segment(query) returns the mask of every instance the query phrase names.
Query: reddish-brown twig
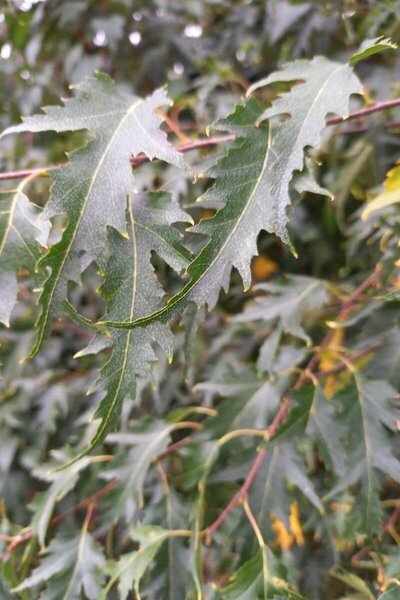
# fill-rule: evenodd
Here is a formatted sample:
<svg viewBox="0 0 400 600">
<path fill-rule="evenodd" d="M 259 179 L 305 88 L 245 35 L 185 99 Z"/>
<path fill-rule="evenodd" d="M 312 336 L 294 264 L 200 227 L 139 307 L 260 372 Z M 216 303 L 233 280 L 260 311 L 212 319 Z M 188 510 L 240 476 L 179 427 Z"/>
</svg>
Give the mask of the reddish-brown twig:
<svg viewBox="0 0 400 600">
<path fill-rule="evenodd" d="M 352 120 L 365 117 L 376 112 L 380 112 L 386 110 L 400 106 L 400 98 L 395 99 L 380 101 L 370 106 L 365 107 L 351 113 L 346 116 L 342 117 L 340 116 L 328 118 L 326 122 L 328 126 L 329 125 L 334 125 L 338 124 Z"/>
<path fill-rule="evenodd" d="M 394 510 L 385 523 L 382 530 L 383 533 L 391 533 L 396 524 L 400 517 L 400 502 Z M 362 547 L 352 556 L 351 561 L 352 564 L 355 564 L 361 560 L 365 556 L 369 553 L 370 549 L 369 547 Z"/>
<path fill-rule="evenodd" d="M 176 146 L 176 150 L 183 153 L 206 147 L 213 146 L 226 142 L 232 141 L 236 137 L 232 134 L 228 134 L 219 136 L 194 140 L 187 143 L 181 144 Z M 61 165 L 52 165 L 41 168 L 29 169 L 0 173 L 0 180 L 7 180 L 23 178 L 35 173 L 39 174 L 42 173 L 44 174 L 59 167 Z M 131 163 L 134 168 L 150 161 L 148 157 L 144 155 L 139 155 L 131 159 Z"/>
<path fill-rule="evenodd" d="M 216 520 L 208 527 L 206 535 L 208 542 L 226 518 L 244 499 L 249 491 L 254 480 L 266 457 L 267 453 L 267 449 L 262 449 L 258 454 L 243 484 L 233 497 L 229 503 Z M 266 437 L 273 437 L 285 419 L 287 415 L 289 404 L 288 399 L 284 399 L 276 415 L 271 423 L 266 430 Z"/>
<path fill-rule="evenodd" d="M 374 113 L 379 112 L 400 106 L 400 98 L 396 99 L 381 101 L 348 114 L 348 115 L 331 117 L 326 120 L 327 126 L 335 125 L 352 120 L 359 119 Z M 225 135 L 195 140 L 176 146 L 176 149 L 181 152 L 188 152 L 199 148 L 216 145 L 236 139 L 234 133 Z M 8 180 L 26 177 L 32 174 L 41 172 L 46 173 L 58 167 L 60 165 L 53 165 L 40 168 L 0 173 L 0 180 Z M 131 159 L 131 164 L 135 167 L 150 161 L 145 155 L 140 155 Z"/>
</svg>

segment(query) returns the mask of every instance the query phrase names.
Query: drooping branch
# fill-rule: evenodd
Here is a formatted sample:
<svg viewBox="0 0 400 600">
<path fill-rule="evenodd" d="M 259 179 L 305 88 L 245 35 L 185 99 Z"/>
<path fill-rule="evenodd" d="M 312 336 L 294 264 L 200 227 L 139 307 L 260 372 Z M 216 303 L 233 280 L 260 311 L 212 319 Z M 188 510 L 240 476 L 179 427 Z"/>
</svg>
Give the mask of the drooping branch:
<svg viewBox="0 0 400 600">
<path fill-rule="evenodd" d="M 365 107 L 344 116 L 329 117 L 326 121 L 327 126 L 331 126 L 343 123 L 352 120 L 360 119 L 374 113 L 383 111 L 400 106 L 400 98 L 380 101 L 370 106 Z M 206 138 L 202 138 L 175 146 L 179 152 L 186 153 L 200 148 L 218 145 L 235 139 L 235 135 L 231 134 L 225 135 Z M 60 166 L 58 165 L 51 165 L 40 168 L 19 170 L 0 173 L 0 181 L 23 178 L 32 174 L 46 174 L 50 171 Z M 140 155 L 131 159 L 131 163 L 133 167 L 137 167 L 149 161 L 148 157 L 144 155 Z"/>
</svg>

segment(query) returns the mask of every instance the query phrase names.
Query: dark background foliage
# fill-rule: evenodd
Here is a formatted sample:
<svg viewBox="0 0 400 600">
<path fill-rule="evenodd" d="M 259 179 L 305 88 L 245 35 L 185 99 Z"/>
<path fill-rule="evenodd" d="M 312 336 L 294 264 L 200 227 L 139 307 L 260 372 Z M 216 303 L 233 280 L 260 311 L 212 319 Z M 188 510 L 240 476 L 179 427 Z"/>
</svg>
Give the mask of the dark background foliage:
<svg viewBox="0 0 400 600">
<path fill-rule="evenodd" d="M 87 443 L 95 431 L 90 421 L 100 394 L 86 395 L 108 353 L 73 358 L 93 336 L 70 319 L 59 320 L 39 355 L 32 361 L 23 361 L 33 342 L 33 324 L 38 313 L 30 273 L 20 272 L 19 302 L 14 310 L 11 327 L 1 330 L 0 435 L 0 599 L 100 598 L 135 598 L 134 581 L 139 578 L 141 599 L 241 598 L 366 599 L 400 591 L 399 528 L 400 485 L 391 475 L 398 469 L 399 318 L 395 292 L 399 289 L 398 205 L 389 206 L 372 219 L 360 219 L 366 201 L 380 194 L 387 173 L 399 157 L 399 108 L 331 127 L 318 150 L 319 181 L 335 195 L 335 200 L 309 193 L 292 208 L 290 234 L 298 259 L 274 235 L 259 235 L 259 256 L 252 260 L 253 288 L 244 293 L 239 275 L 234 270 L 228 294 L 221 292 L 217 308 L 209 313 L 188 311 L 175 327 L 176 347 L 172 365 L 161 351 L 151 377 L 141 380 L 135 398 L 125 399 L 119 431 L 108 435 L 104 447 L 65 471 L 51 472 Z M 123 89 L 142 96 L 165 84 L 174 103 L 169 113 L 170 138 L 175 144 L 205 136 L 208 125 L 230 112 L 251 84 L 293 59 L 322 55 L 345 61 L 364 40 L 383 35 L 400 41 L 400 1 L 344 0 L 298 2 L 287 0 L 47 0 L 6 0 L 0 8 L 0 129 L 70 94 L 70 87 L 98 70 L 110 74 Z M 41 167 L 65 161 L 65 152 L 80 146 L 87 137 L 83 132 L 27 134 L 1 140 L 0 171 Z M 154 162 L 135 170 L 140 189 L 169 189 L 196 221 L 214 212 L 194 204 L 211 182 Z M 270 424 L 287 389 L 294 408 L 270 450 L 243 506 L 237 506 L 211 535 L 188 534 L 212 526 L 246 479 L 261 441 L 253 434 Z M 355 66 L 371 103 L 400 96 L 400 53 L 389 49 Z M 103 301 L 96 293 L 102 278 L 92 265 L 84 272 L 84 286 L 70 285 L 70 296 L 82 314 L 95 321 L 104 313 Z M 225 152 L 225 144 L 187 154 L 194 171 L 201 174 Z M 342 328 L 329 329 L 352 293 L 380 264 L 384 273 L 358 294 Z M 330 330 L 330 338 L 313 366 L 317 378 L 294 390 L 296 377 Z M 170 294 L 180 287 L 177 278 L 163 260 L 152 258 L 157 274 Z M 39 206 L 45 205 L 50 185 L 48 178 L 39 178 L 31 186 L 28 197 Z M 58 218 L 51 233 L 55 241 L 65 223 Z M 158 527 L 179 532 L 164 541 Z M 126 569 L 126 582 L 116 586 L 120 566 Z M 275 98 L 276 89 L 259 94 L 264 102 Z M 240 428 L 253 435 L 225 438 Z M 34 573 L 37 584 L 19 585 Z M 2 190 L 10 189 L 13 182 L 1 181 Z M 196 250 L 202 240 L 190 240 Z M 137 549 L 144 555 L 142 569 Z"/>
</svg>

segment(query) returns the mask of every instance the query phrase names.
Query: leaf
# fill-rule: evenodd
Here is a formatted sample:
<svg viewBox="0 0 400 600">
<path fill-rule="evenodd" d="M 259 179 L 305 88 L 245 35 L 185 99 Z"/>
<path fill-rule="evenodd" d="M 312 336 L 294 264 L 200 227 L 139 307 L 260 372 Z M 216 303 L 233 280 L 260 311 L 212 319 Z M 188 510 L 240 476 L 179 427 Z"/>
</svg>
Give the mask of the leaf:
<svg viewBox="0 0 400 600">
<path fill-rule="evenodd" d="M 250 259 L 257 253 L 256 238 L 262 226 L 254 218 L 255 213 L 261 211 L 263 198 L 258 187 L 258 179 L 268 148 L 268 128 L 262 127 L 257 130 L 253 125 L 260 112 L 257 103 L 252 100 L 244 106 L 237 106 L 234 113 L 214 126 L 246 138 L 239 140 L 226 156 L 219 160 L 215 172 L 213 168 L 206 175 L 216 177 L 215 185 L 202 196 L 205 203 L 214 202 L 223 206 L 214 217 L 200 221 L 191 231 L 208 237 L 209 241 L 189 265 L 187 270 L 190 280 L 183 289 L 170 299 L 165 307 L 133 322 L 138 325 L 146 325 L 156 319 L 169 320 L 175 315 L 180 313 L 191 301 L 200 306 L 207 303 L 211 309 L 215 306 L 221 286 L 227 289 L 231 270 L 233 266 L 237 268 L 243 279 L 245 287 L 249 287 L 251 280 Z M 131 327 L 129 323 L 106 321 L 107 326 Z"/>
<path fill-rule="evenodd" d="M 390 38 L 385 38 L 384 36 L 380 36 L 370 40 L 364 40 L 361 44 L 359 48 L 356 53 L 354 53 L 350 59 L 350 64 L 354 64 L 361 60 L 363 60 L 373 55 L 381 52 L 388 49 L 397 49 L 397 45 L 390 40 Z"/>
<path fill-rule="evenodd" d="M 260 184 L 265 187 L 266 195 L 270 200 L 267 230 L 275 232 L 285 243 L 289 242 L 286 226 L 289 201 L 288 190 L 294 172 L 303 170 L 305 148 L 319 146 L 321 134 L 326 125 L 326 116 L 331 113 L 344 115 L 348 112 L 349 98 L 352 94 L 362 94 L 361 83 L 348 65 L 334 62 L 321 57 L 315 57 L 310 61 L 300 60 L 285 64 L 281 71 L 275 72 L 251 86 L 248 91 L 248 95 L 262 87 L 278 82 L 302 81 L 279 99 L 258 118 L 259 123 L 267 119 L 282 115 L 291 116 L 278 129 L 273 140 L 273 151 L 269 168 L 262 176 Z"/>
<path fill-rule="evenodd" d="M 127 215 L 127 238 L 114 230 L 109 231 L 109 243 L 112 254 L 106 266 L 106 277 L 100 291 L 107 303 L 107 312 L 104 318 L 131 320 L 157 309 L 160 305 L 164 294 L 151 263 L 152 252 L 156 253 L 176 271 L 180 271 L 187 265 L 190 254 L 180 243 L 181 234 L 171 225 L 179 221 L 183 222 L 191 219 L 168 194 L 163 191 L 129 197 Z M 112 356 L 100 370 L 100 376 L 90 391 L 106 392 L 95 414 L 101 421 L 96 433 L 90 443 L 78 456 L 75 460 L 87 453 L 103 440 L 106 434 L 117 427 L 123 401 L 127 397 L 135 399 L 137 377 L 148 378 L 150 373 L 149 365 L 157 360 L 151 345 L 154 340 L 171 358 L 173 351 L 173 336 L 168 325 L 156 322 L 145 328 L 130 331 L 114 329 L 108 339 L 101 334 L 95 337 L 88 347 L 75 356 L 81 356 L 98 351 L 108 345 L 112 346 Z"/>
<path fill-rule="evenodd" d="M 301 402 L 292 407 L 286 420 L 279 428 L 278 432 L 267 443 L 267 447 L 272 447 L 278 444 L 287 442 L 304 433 L 305 428 L 307 424 L 312 405 L 311 398 L 305 398 L 303 397 Z"/>
<path fill-rule="evenodd" d="M 184 288 L 169 300 L 165 307 L 145 317 L 125 322 L 108 320 L 104 324 L 110 327 L 129 328 L 146 325 L 157 319 L 167 320 L 178 314 L 192 301 L 199 305 L 207 303 L 210 308 L 214 308 L 221 287 L 227 291 L 232 267 L 237 269 L 242 278 L 245 290 L 251 283 L 250 261 L 257 252 L 257 237 L 261 230 L 274 233 L 289 243 L 286 225 L 288 218 L 285 210 L 290 203 L 289 192 L 294 172 L 304 170 L 305 148 L 318 146 L 328 113 L 345 114 L 348 109 L 349 95 L 362 92 L 361 84 L 349 66 L 318 57 L 310 61 L 297 61 L 289 64 L 282 70 L 250 87 L 249 93 L 262 86 L 278 81 L 306 80 L 303 84 L 296 86 L 260 115 L 260 110 L 254 99 L 236 108 L 234 113 L 216 123 L 215 128 L 235 134 L 240 139 L 207 175 L 215 177 L 215 183 L 204 196 L 203 201 L 222 207 L 214 217 L 200 221 L 192 231 L 208 236 L 210 240 L 190 264 L 187 271 L 191 278 Z M 275 130 L 267 126 L 253 127 L 255 120 L 259 123 L 274 116 L 289 113 L 292 117 Z M 293 181 L 301 190 L 315 192 L 316 187 L 310 174 L 308 161 L 303 177 L 297 177 Z M 336 94 L 339 86 L 341 93 Z"/>
<path fill-rule="evenodd" d="M 261 320 L 266 321 L 278 321 L 282 330 L 309 343 L 312 342 L 302 326 L 302 321 L 305 316 L 312 313 L 323 306 L 327 299 L 327 295 L 325 285 L 321 280 L 309 277 L 291 275 L 280 281 L 274 282 L 268 282 L 255 286 L 255 291 L 266 292 L 270 294 L 256 297 L 254 301 L 249 304 L 241 314 L 234 318 L 235 322 L 241 323 Z"/>
<path fill-rule="evenodd" d="M 361 578 L 354 574 L 347 571 L 343 568 L 338 565 L 333 567 L 330 572 L 331 576 L 363 594 L 366 598 L 370 600 L 374 600 L 375 596 L 374 596 L 365 582 Z"/>
<path fill-rule="evenodd" d="M 186 165 L 182 157 L 172 147 L 159 129 L 162 119 L 156 112 L 159 106 L 170 104 L 164 90 L 160 89 L 144 100 L 120 91 L 108 76 L 98 73 L 95 78 L 89 79 L 77 87 L 75 98 L 66 101 L 63 107 L 45 107 L 45 114 L 26 118 L 22 124 L 7 128 L 2 135 L 25 131 L 35 132 L 53 130 L 59 132 L 86 129 L 97 134 L 95 139 L 69 155 L 70 163 L 50 173 L 54 180 L 50 199 L 44 210 L 44 218 L 48 219 L 60 214 L 68 215 L 68 223 L 59 242 L 53 245 L 39 263 L 40 268 L 51 271 L 44 285 L 40 300 L 42 311 L 37 323 L 37 338 L 30 355 L 32 357 L 39 351 L 54 318 L 62 313 L 62 305 L 67 296 L 68 281 L 79 282 L 81 272 L 80 255 L 83 251 L 104 271 L 107 260 L 106 227 L 111 226 L 122 234 L 126 234 L 126 197 L 135 187 L 130 161 L 131 157 L 143 153 L 150 159 L 156 157 L 182 168 Z"/>
<path fill-rule="evenodd" d="M 134 590 L 136 594 L 139 594 L 139 586 L 145 572 L 152 562 L 161 546 L 168 537 L 170 532 L 158 526 L 138 525 L 134 527 L 130 527 L 129 532 L 133 540 L 139 542 L 140 546 L 139 550 L 128 553 L 121 556 L 118 562 L 108 563 L 106 570 L 110 579 L 102 594 L 98 596 L 98 600 L 107 600 L 108 593 L 115 583 L 119 582 L 119 596 L 120 600 L 126 600 L 130 591 Z"/>
<path fill-rule="evenodd" d="M 232 430 L 242 428 L 265 428 L 269 417 L 275 413 L 282 395 L 288 384 L 288 379 L 284 377 L 280 378 L 273 382 L 268 380 L 264 381 L 256 378 L 254 371 L 242 369 L 237 375 L 225 376 L 222 381 L 215 381 L 201 382 L 195 386 L 194 391 L 199 391 L 207 395 L 209 399 L 215 396 L 219 396 L 223 398 L 218 404 L 218 414 L 210 419 L 205 424 L 205 428 L 215 439 Z"/>
<path fill-rule="evenodd" d="M 116 478 L 121 480 L 120 495 L 116 508 L 117 509 L 128 500 L 133 500 L 141 509 L 144 504 L 143 491 L 145 480 L 152 462 L 169 444 L 169 437 L 174 429 L 174 424 L 169 424 L 159 421 L 155 421 L 146 426 L 143 422 L 138 432 L 110 434 L 107 439 L 110 443 L 118 443 L 124 445 L 132 446 L 131 450 L 125 453 L 122 461 L 122 465 L 118 466 L 104 472 L 103 477 L 109 480 Z"/>
<path fill-rule="evenodd" d="M 252 558 L 239 567 L 234 575 L 230 584 L 224 588 L 218 590 L 218 595 L 224 600 L 249 600 L 260 597 L 260 592 L 265 599 L 263 592 L 264 585 L 263 570 L 263 557 L 260 549 Z"/>
<path fill-rule="evenodd" d="M 296 393 L 297 402 L 301 405 L 304 398 L 311 397 L 312 401 L 306 429 L 308 435 L 317 437 L 320 451 L 325 464 L 331 467 L 339 476 L 344 474 L 347 456 L 347 452 L 343 442 L 344 436 L 344 429 L 343 424 L 336 411 L 334 401 L 329 402 L 320 386 L 307 387 Z"/>
<path fill-rule="evenodd" d="M 80 536 L 68 537 L 59 535 L 53 539 L 47 549 L 40 565 L 33 570 L 32 574 L 13 590 L 14 593 L 20 593 L 28 589 L 46 585 L 46 590 L 41 592 L 40 600 L 81 600 L 83 591 L 88 600 L 97 600 L 102 589 L 104 581 L 104 575 L 103 571 L 105 560 L 100 546 L 87 531 L 86 521 Z"/>
<path fill-rule="evenodd" d="M 306 473 L 303 459 L 293 443 L 283 443 L 268 449 L 265 460 L 250 491 L 250 503 L 257 522 L 262 531 L 270 532 L 269 516 L 272 513 L 289 528 L 289 522 L 290 506 L 294 500 L 293 493 L 289 490 L 288 485 L 297 487 L 298 489 L 320 513 L 324 513 L 322 504 L 315 491 L 312 483 Z"/>
<path fill-rule="evenodd" d="M 42 547 L 45 545 L 45 539 L 50 519 L 56 503 L 74 488 L 78 480 L 80 471 L 86 468 L 90 463 L 90 459 L 84 458 L 67 468 L 61 472 L 56 472 L 50 470 L 55 464 L 43 464 L 40 469 L 35 469 L 35 476 L 43 480 L 52 482 L 47 490 L 36 494 L 30 507 L 34 512 L 32 523 L 33 530 L 37 533 L 39 542 Z"/>
<path fill-rule="evenodd" d="M 391 587 L 381 595 L 379 596 L 379 600 L 397 600 L 399 596 L 400 592 L 400 585 L 396 585 L 396 586 Z"/>
<path fill-rule="evenodd" d="M 361 216 L 363 220 L 367 220 L 371 215 L 373 213 L 383 208 L 385 208 L 394 204 L 400 203 L 400 166 L 396 166 L 388 172 L 384 185 L 384 191 L 369 202 L 362 212 Z"/>
<path fill-rule="evenodd" d="M 290 192 L 294 171 L 303 171 L 305 160 L 305 147 L 318 146 L 325 124 L 325 118 L 330 112 L 347 113 L 349 95 L 361 92 L 361 84 L 349 66 L 318 58 L 311 61 L 299 61 L 287 65 L 285 69 L 252 86 L 251 90 L 275 81 L 287 81 L 303 79 L 307 82 L 295 87 L 269 109 L 260 115 L 260 110 L 254 100 L 236 108 L 234 113 L 216 124 L 215 128 L 230 132 L 239 137 L 239 141 L 217 164 L 208 174 L 215 177 L 215 182 L 202 199 L 223 206 L 214 217 L 201 221 L 192 231 L 208 236 L 210 240 L 188 267 L 187 272 L 191 278 L 184 288 L 169 300 L 164 308 L 146 317 L 129 322 L 106 321 L 106 326 L 126 328 L 144 326 L 157 319 L 167 320 L 178 314 L 192 301 L 200 305 L 207 303 L 210 308 L 214 307 L 221 287 L 227 290 L 232 266 L 237 269 L 242 278 L 245 290 L 249 288 L 251 281 L 250 260 L 257 252 L 257 237 L 261 230 L 273 232 L 281 237 L 284 242 L 290 242 L 286 230 L 287 217 L 286 209 L 290 202 Z M 293 180 L 293 184 L 303 192 L 321 190 L 313 181 L 308 161 L 304 175 Z M 289 113 L 292 117 L 274 130 L 263 125 L 255 129 L 252 124 L 283 113 Z M 341 93 L 338 97 L 337 90 L 340 82 Z"/>
<path fill-rule="evenodd" d="M 306 600 L 302 595 L 295 591 L 291 585 L 282 578 L 278 560 L 268 547 L 264 545 L 254 556 L 240 566 L 231 578 L 231 582 L 226 586 L 222 588 L 217 588 L 218 597 L 222 600 L 234 600 L 277 599 Z"/>
<path fill-rule="evenodd" d="M 26 269 L 35 277 L 35 266 L 41 254 L 39 244 L 45 245 L 50 223 L 40 219 L 41 209 L 29 201 L 23 190 L 32 178 L 28 177 L 21 182 L 14 192 L 0 192 L 0 286 L 2 291 L 0 299 L 0 322 L 9 327 L 10 316 L 17 299 L 17 272 L 21 269 Z"/>
<path fill-rule="evenodd" d="M 382 511 L 379 499 L 379 481 L 376 470 L 392 477 L 395 481 L 400 482 L 400 462 L 396 457 L 389 438 L 387 431 L 396 431 L 396 421 L 399 417 L 399 408 L 393 403 L 397 395 L 394 389 L 386 382 L 369 380 L 357 373 L 353 373 L 354 383 L 340 396 L 346 409 L 345 420 L 346 426 L 347 450 L 346 472 L 336 487 L 329 493 L 328 497 L 332 497 L 341 490 L 360 482 L 362 490 L 358 497 L 357 503 L 354 510 L 360 528 L 369 535 L 381 532 Z"/>
</svg>

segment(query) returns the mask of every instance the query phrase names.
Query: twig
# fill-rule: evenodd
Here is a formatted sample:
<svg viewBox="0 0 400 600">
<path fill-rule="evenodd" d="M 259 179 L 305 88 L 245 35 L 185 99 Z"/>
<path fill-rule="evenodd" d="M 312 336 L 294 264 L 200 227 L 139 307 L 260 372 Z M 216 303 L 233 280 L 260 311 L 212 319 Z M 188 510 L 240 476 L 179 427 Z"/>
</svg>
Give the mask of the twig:
<svg viewBox="0 0 400 600">
<path fill-rule="evenodd" d="M 225 135 L 195 140 L 182 144 L 176 146 L 176 151 L 184 153 L 189 152 L 197 149 L 216 145 L 234 140 L 235 136 L 232 134 Z M 35 173 L 41 173 L 45 174 L 52 170 L 59 168 L 61 165 L 52 165 L 50 166 L 33 169 L 27 169 L 19 171 L 13 171 L 0 173 L 0 181 L 14 179 L 23 178 Z M 131 159 L 131 163 L 132 167 L 136 167 L 148 162 L 149 162 L 149 158 L 145 154 L 141 154 Z"/>
<path fill-rule="evenodd" d="M 375 352 L 383 347 L 383 342 L 376 342 L 354 354 L 351 358 L 351 362 L 355 362 L 366 356 Z M 335 374 L 347 368 L 345 364 L 342 362 L 328 369 L 315 372 L 315 378 L 320 379 L 330 375 Z"/>
<path fill-rule="evenodd" d="M 185 446 L 186 445 L 191 441 L 191 436 L 189 435 L 173 443 L 166 448 L 157 458 L 157 462 L 163 459 L 174 452 L 178 449 Z"/>
<path fill-rule="evenodd" d="M 212 536 L 231 512 L 235 508 L 244 500 L 254 480 L 266 457 L 267 451 L 266 449 L 262 449 L 258 454 L 244 482 L 223 511 L 207 530 L 207 539 L 211 539 Z M 266 429 L 266 438 L 273 437 L 286 417 L 288 411 L 289 403 L 288 399 L 284 399 L 277 413 L 272 422 Z"/>
<path fill-rule="evenodd" d="M 335 125 L 352 120 L 362 118 L 376 112 L 380 112 L 392 108 L 400 106 L 400 98 L 396 99 L 386 100 L 375 103 L 375 104 L 358 110 L 345 116 L 330 117 L 326 121 L 327 126 Z M 176 146 L 177 151 L 185 153 L 199 148 L 217 145 L 226 142 L 234 140 L 235 136 L 233 133 L 225 135 L 195 140 Z M 59 164 L 35 169 L 27 169 L 19 171 L 13 171 L 0 173 L 0 181 L 21 178 L 25 177 L 33 173 L 47 173 L 52 170 L 59 167 Z M 149 162 L 148 156 L 140 155 L 131 159 L 131 163 L 133 167 Z"/>
<path fill-rule="evenodd" d="M 326 121 L 326 125 L 334 125 L 338 124 L 352 120 L 364 117 L 374 113 L 390 109 L 396 107 L 400 106 L 400 98 L 394 99 L 381 101 L 353 112 L 343 117 L 340 116 L 328 118 Z"/>
<path fill-rule="evenodd" d="M 207 528 L 207 540 L 210 540 L 212 536 L 218 529 L 228 516 L 246 497 L 257 474 L 263 464 L 267 454 L 267 450 L 265 448 L 258 452 L 257 456 L 247 476 L 242 485 L 216 520 Z M 383 270 L 380 266 L 359 286 L 354 290 L 343 304 L 337 319 L 338 322 L 343 322 L 351 312 L 354 304 L 363 293 L 380 278 Z M 325 335 L 320 345 L 315 350 L 306 367 L 292 388 L 298 390 L 305 384 L 309 377 L 308 373 L 312 372 L 318 362 L 321 351 L 328 346 L 335 331 L 331 330 Z M 273 421 L 266 429 L 266 435 L 267 439 L 272 438 L 276 433 L 283 421 L 286 419 L 289 407 L 289 401 L 285 397 Z"/>
<path fill-rule="evenodd" d="M 382 532 L 385 533 L 391 533 L 393 530 L 397 522 L 400 517 L 400 502 L 393 512 L 389 517 L 383 527 Z M 352 556 L 351 561 L 352 564 L 355 564 L 361 560 L 365 556 L 369 553 L 370 549 L 369 547 L 362 547 Z"/>
</svg>

